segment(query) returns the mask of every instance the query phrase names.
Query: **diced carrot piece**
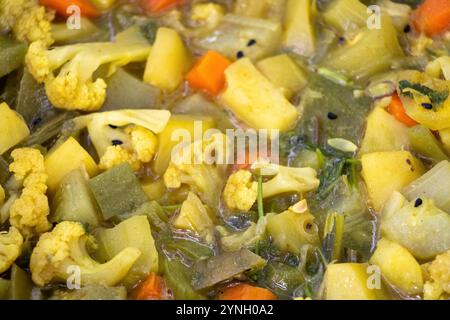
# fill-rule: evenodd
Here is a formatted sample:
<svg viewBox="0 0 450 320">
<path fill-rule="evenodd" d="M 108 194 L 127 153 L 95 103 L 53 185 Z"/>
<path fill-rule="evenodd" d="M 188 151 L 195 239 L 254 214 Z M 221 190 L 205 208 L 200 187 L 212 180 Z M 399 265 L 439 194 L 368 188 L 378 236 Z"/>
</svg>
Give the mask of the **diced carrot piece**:
<svg viewBox="0 0 450 320">
<path fill-rule="evenodd" d="M 188 74 L 186 78 L 192 88 L 198 90 L 203 90 L 212 95 L 218 95 L 225 85 L 225 75 L 224 73 L 226 69 L 232 62 L 215 51 L 208 51 L 196 64 Z"/>
<path fill-rule="evenodd" d="M 429 36 L 435 36 L 440 34 L 450 29 L 450 0 L 425 0 L 414 12 L 412 16 L 412 23 L 415 28 L 419 31 L 424 33 Z"/>
<path fill-rule="evenodd" d="M 56 11 L 58 15 L 65 17 L 69 17 L 74 12 L 67 12 L 68 7 L 74 5 L 80 8 L 81 15 L 90 18 L 94 18 L 100 16 L 101 12 L 87 0 L 40 0 L 40 5 L 47 7 Z"/>
<path fill-rule="evenodd" d="M 177 5 L 183 4 L 184 0 L 143 0 L 144 6 L 148 13 L 159 13 Z"/>
<path fill-rule="evenodd" d="M 388 108 L 388 112 L 392 115 L 400 122 L 404 124 L 409 127 L 411 127 L 417 125 L 418 123 L 414 120 L 408 116 L 403 106 L 402 102 L 397 94 L 392 95 L 392 100 Z"/>
<path fill-rule="evenodd" d="M 238 285 L 227 288 L 219 294 L 219 300 L 278 300 L 277 296 L 270 291 L 264 288 L 258 287 L 253 286 L 248 284 L 238 284 Z"/>
<path fill-rule="evenodd" d="M 157 275 L 156 273 L 152 272 L 134 291 L 132 295 L 134 300 L 163 300 L 163 291 L 165 286 L 163 278 Z"/>
</svg>

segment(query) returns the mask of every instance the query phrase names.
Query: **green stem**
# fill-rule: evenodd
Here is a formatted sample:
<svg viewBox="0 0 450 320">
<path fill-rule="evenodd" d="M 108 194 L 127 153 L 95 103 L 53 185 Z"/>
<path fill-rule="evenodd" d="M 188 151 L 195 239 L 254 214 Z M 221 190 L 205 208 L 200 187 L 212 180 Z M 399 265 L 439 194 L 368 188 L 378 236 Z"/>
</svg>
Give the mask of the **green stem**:
<svg viewBox="0 0 450 320">
<path fill-rule="evenodd" d="M 258 179 L 258 196 L 257 200 L 258 206 L 258 215 L 260 219 L 264 217 L 263 197 L 263 180 L 262 176 L 259 176 Z"/>
</svg>

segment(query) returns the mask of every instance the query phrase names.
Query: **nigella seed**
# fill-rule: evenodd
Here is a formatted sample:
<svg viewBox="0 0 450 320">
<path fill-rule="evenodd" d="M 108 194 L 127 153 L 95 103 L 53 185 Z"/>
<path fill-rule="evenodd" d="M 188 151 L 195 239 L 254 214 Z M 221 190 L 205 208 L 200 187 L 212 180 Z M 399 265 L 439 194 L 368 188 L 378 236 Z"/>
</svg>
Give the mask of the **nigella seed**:
<svg viewBox="0 0 450 320">
<path fill-rule="evenodd" d="M 411 31 L 411 27 L 408 23 L 404 28 L 404 30 L 403 28 L 404 33 L 409 33 Z"/>
<path fill-rule="evenodd" d="M 414 205 L 416 208 L 421 206 L 423 202 L 424 201 L 420 198 L 417 198 Z"/>
<path fill-rule="evenodd" d="M 430 103 L 422 103 L 422 105 L 421 103 L 422 107 L 428 110 L 432 110 L 433 109 L 433 105 Z"/>
<path fill-rule="evenodd" d="M 240 59 L 244 57 L 245 55 L 243 51 L 238 51 L 236 55 L 237 59 Z"/>
<path fill-rule="evenodd" d="M 118 127 L 114 125 L 109 124 L 109 127 L 113 129 L 117 129 Z"/>
<path fill-rule="evenodd" d="M 112 145 L 115 146 L 121 145 L 124 143 L 120 140 L 112 140 Z"/>
<path fill-rule="evenodd" d="M 329 113 L 327 115 L 328 119 L 332 120 L 336 120 L 338 117 L 335 113 L 331 112 L 327 112 Z"/>
<path fill-rule="evenodd" d="M 254 39 L 251 39 L 247 44 L 248 47 L 250 47 L 256 44 L 258 42 Z"/>
</svg>

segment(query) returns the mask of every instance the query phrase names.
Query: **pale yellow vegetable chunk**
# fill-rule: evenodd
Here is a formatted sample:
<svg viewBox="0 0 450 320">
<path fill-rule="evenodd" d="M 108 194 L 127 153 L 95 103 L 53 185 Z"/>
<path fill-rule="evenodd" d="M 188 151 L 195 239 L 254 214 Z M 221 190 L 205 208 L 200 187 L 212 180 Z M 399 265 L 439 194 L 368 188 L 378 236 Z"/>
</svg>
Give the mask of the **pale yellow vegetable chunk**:
<svg viewBox="0 0 450 320">
<path fill-rule="evenodd" d="M 361 154 L 373 152 L 390 151 L 400 151 L 408 148 L 409 143 L 407 127 L 398 121 L 386 111 L 378 106 L 371 113 L 367 119 L 367 128 L 362 143 L 360 152 Z"/>
<path fill-rule="evenodd" d="M 385 288 L 381 285 L 379 277 L 377 280 L 375 277 L 379 276 L 371 270 L 367 264 L 349 263 L 342 263 L 340 264 L 332 264 L 328 265 L 324 280 L 325 282 L 325 294 L 324 296 L 326 300 L 384 300 L 389 298 Z M 374 277 L 372 282 L 369 277 Z"/>
<path fill-rule="evenodd" d="M 57 146 L 46 155 L 45 160 L 45 166 L 48 177 L 48 181 L 47 183 L 50 191 L 54 192 L 66 174 L 84 165 L 90 177 L 95 176 L 98 172 L 98 168 L 96 163 L 85 149 L 79 144 L 77 140 L 71 137 L 61 145 Z"/>
<path fill-rule="evenodd" d="M 295 92 L 301 90 L 307 83 L 306 75 L 304 73 L 294 61 L 286 54 L 279 55 L 267 58 L 258 62 L 257 67 L 270 81 L 284 92 L 286 98 L 290 99 Z"/>
<path fill-rule="evenodd" d="M 292 128 L 299 117 L 299 113 L 295 107 L 287 100 L 280 89 L 279 89 L 258 71 L 249 58 L 244 58 L 235 62 L 225 71 L 227 83 L 227 88 L 221 97 L 226 106 L 231 109 L 238 119 L 253 128 L 258 129 L 277 129 L 284 131 Z"/>
<path fill-rule="evenodd" d="M 23 119 L 18 113 L 11 109 L 9 107 L 6 103 L 1 103 L 0 106 L 0 155 L 2 154 L 20 142 L 28 136 L 30 132 L 27 125 Z"/>
<path fill-rule="evenodd" d="M 407 249 L 395 242 L 383 238 L 378 242 L 377 247 L 369 262 L 379 267 L 382 273 L 390 283 L 402 291 L 408 294 L 413 295 L 421 293 L 423 289 L 423 279 L 421 267 L 414 257 Z"/>
<path fill-rule="evenodd" d="M 284 24 L 285 30 L 283 40 L 285 46 L 292 49 L 298 54 L 306 56 L 311 56 L 314 52 L 316 44 L 314 25 L 314 17 L 313 13 L 314 9 L 314 2 L 311 0 L 288 0 L 286 6 L 286 11 Z"/>
<path fill-rule="evenodd" d="M 182 82 L 185 74 L 189 69 L 191 65 L 191 57 L 180 36 L 175 30 L 167 28 L 159 28 L 156 37 L 153 47 L 148 59 L 144 75 L 144 81 L 163 90 L 172 91 L 176 89 Z"/>
<path fill-rule="evenodd" d="M 362 163 L 362 175 L 365 181 L 370 199 L 375 210 L 380 211 L 393 192 L 400 190 L 413 181 L 421 176 L 424 172 L 423 164 L 409 152 L 405 151 L 393 151 L 389 152 L 376 152 L 363 155 L 361 159 Z"/>
</svg>

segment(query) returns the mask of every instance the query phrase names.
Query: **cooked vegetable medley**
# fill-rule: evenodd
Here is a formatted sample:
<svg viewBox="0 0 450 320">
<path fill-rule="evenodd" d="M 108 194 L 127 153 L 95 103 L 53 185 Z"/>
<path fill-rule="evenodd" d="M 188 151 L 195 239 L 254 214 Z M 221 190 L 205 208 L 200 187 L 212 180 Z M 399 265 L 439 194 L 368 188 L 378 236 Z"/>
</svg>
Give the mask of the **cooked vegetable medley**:
<svg viewBox="0 0 450 320">
<path fill-rule="evenodd" d="M 199 299 L 237 300 L 376 299 L 450 300 L 450 0 L 0 0 L 0 299 L 129 299 L 144 300 Z"/>
</svg>

